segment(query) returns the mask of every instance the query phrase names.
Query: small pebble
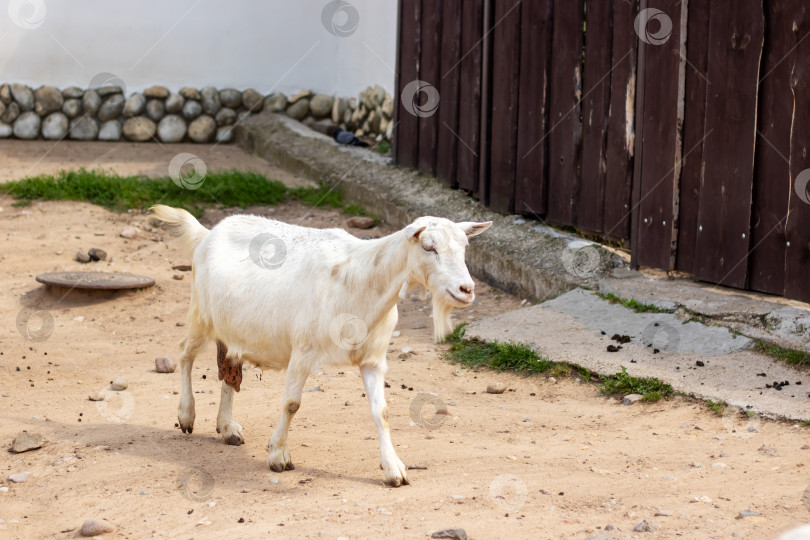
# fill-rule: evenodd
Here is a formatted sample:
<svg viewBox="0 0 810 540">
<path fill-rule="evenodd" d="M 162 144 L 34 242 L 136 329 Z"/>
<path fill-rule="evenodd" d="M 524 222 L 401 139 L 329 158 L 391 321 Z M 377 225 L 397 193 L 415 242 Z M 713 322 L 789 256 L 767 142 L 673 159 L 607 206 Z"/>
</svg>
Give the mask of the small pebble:
<svg viewBox="0 0 810 540">
<path fill-rule="evenodd" d="M 411 324 L 411 329 L 422 329 L 426 328 L 426 325 L 423 323 L 416 323 L 412 325 Z"/>
<path fill-rule="evenodd" d="M 182 280 L 184 279 L 184 275 L 182 274 L 174 274 L 173 277 L 174 280 Z"/>
<path fill-rule="evenodd" d="M 460 528 L 455 528 L 451 529 L 446 529 L 437 531 L 431 534 L 431 538 L 436 539 L 466 540 L 468 538 L 465 530 Z"/>
<path fill-rule="evenodd" d="M 500 394 L 504 393 L 506 389 L 506 384 L 499 382 L 493 382 L 488 384 L 486 392 L 492 394 Z"/>
<path fill-rule="evenodd" d="M 86 537 L 91 537 L 113 532 L 116 530 L 114 525 L 102 519 L 91 519 L 86 520 L 81 527 L 80 534 Z"/>
<path fill-rule="evenodd" d="M 394 332 L 393 330 L 392 337 L 394 337 L 395 338 L 400 336 L 402 331 L 396 330 Z"/>
<path fill-rule="evenodd" d="M 105 400 L 105 396 L 99 391 L 94 391 L 88 395 L 88 399 L 91 401 L 103 401 Z"/>
<path fill-rule="evenodd" d="M 373 227 L 375 223 L 374 219 L 369 217 L 355 216 L 348 219 L 347 222 L 348 226 L 359 229 L 368 229 Z"/>
<path fill-rule="evenodd" d="M 81 263 L 89 263 L 91 259 L 89 255 L 83 251 L 79 250 L 74 256 L 74 260 Z"/>
<path fill-rule="evenodd" d="M 44 438 L 41 434 L 30 432 L 24 430 L 19 432 L 15 438 L 12 445 L 12 451 L 16 453 L 20 453 L 40 448 L 44 445 Z"/>
<path fill-rule="evenodd" d="M 107 256 L 107 252 L 101 249 L 97 248 L 91 248 L 88 252 L 89 258 L 95 261 L 100 261 L 105 260 Z"/>
<path fill-rule="evenodd" d="M 125 378 L 121 377 L 117 377 L 112 381 L 111 385 L 111 389 L 117 391 L 125 390 L 128 386 L 127 382 L 126 382 Z"/>
<path fill-rule="evenodd" d="M 124 238 L 128 239 L 132 239 L 136 237 L 138 232 L 136 228 L 131 226 L 128 226 L 124 228 L 120 234 L 121 237 Z"/>
<path fill-rule="evenodd" d="M 28 480 L 30 476 L 30 472 L 23 472 L 21 473 L 16 473 L 8 475 L 8 481 L 15 483 L 23 483 Z"/>
<path fill-rule="evenodd" d="M 644 520 L 639 523 L 634 527 L 633 532 L 653 532 L 657 531 L 658 527 L 654 523 Z"/>
<path fill-rule="evenodd" d="M 161 373 L 173 373 L 176 368 L 176 363 L 173 359 L 169 357 L 162 356 L 155 359 L 155 368 L 156 372 Z"/>
</svg>

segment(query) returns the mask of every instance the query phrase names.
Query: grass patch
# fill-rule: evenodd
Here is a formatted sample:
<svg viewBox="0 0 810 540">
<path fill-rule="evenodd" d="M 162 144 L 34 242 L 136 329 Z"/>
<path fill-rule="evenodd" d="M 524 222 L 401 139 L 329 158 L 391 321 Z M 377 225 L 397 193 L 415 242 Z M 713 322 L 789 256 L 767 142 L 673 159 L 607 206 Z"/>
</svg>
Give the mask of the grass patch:
<svg viewBox="0 0 810 540">
<path fill-rule="evenodd" d="M 383 140 L 376 146 L 375 151 L 383 155 L 385 155 L 389 153 L 391 149 L 391 144 L 388 140 Z"/>
<path fill-rule="evenodd" d="M 676 310 L 660 308 L 654 305 L 636 301 L 635 299 L 624 299 L 612 293 L 597 293 L 601 298 L 608 301 L 613 304 L 617 303 L 638 313 L 674 313 Z"/>
<path fill-rule="evenodd" d="M 772 343 L 767 342 L 763 340 L 757 340 L 754 345 L 754 349 L 761 353 L 786 362 L 793 365 L 804 366 L 810 364 L 810 353 L 794 349 L 784 348 Z"/>
<path fill-rule="evenodd" d="M 133 208 L 143 209 L 158 203 L 185 209 L 199 218 L 205 208 L 213 205 L 242 207 L 259 204 L 273 206 L 289 200 L 297 200 L 309 206 L 343 207 L 341 193 L 325 186 L 317 187 L 288 188 L 282 183 L 253 172 L 227 171 L 209 172 L 197 189 L 185 189 L 179 186 L 169 177 L 151 178 L 140 176 L 122 176 L 106 171 L 81 169 L 76 171 L 61 171 L 55 175 L 42 175 L 9 182 L 0 185 L 0 193 L 9 194 L 17 199 L 16 205 L 28 205 L 35 199 L 86 201 L 120 213 Z"/>
<path fill-rule="evenodd" d="M 707 406 L 714 414 L 718 416 L 722 416 L 724 412 L 726 405 L 723 401 L 716 401 L 706 400 L 705 402 Z"/>
<path fill-rule="evenodd" d="M 488 367 L 500 371 L 508 370 L 523 373 L 547 373 L 557 364 L 544 357 L 539 356 L 527 346 L 521 344 L 493 342 L 485 343 L 478 340 L 464 340 L 465 324 L 461 324 L 446 339 L 452 344 L 446 356 L 453 363 L 458 363 L 471 368 Z"/>
<path fill-rule="evenodd" d="M 810 427 L 810 420 L 806 420 L 801 423 L 802 426 L 806 427 Z"/>
<path fill-rule="evenodd" d="M 628 374 L 625 367 L 621 365 L 621 371 L 612 377 L 601 377 L 602 383 L 601 392 L 606 395 L 629 394 L 638 394 L 642 395 L 642 400 L 646 402 L 655 402 L 665 397 L 673 395 L 674 391 L 670 385 L 656 378 L 644 378 L 634 377 Z"/>
</svg>

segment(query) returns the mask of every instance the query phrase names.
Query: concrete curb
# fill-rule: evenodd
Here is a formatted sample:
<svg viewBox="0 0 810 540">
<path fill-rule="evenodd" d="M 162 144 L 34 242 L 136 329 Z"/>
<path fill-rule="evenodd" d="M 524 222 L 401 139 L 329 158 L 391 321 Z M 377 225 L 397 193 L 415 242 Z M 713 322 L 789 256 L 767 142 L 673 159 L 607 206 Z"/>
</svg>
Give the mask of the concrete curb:
<svg viewBox="0 0 810 540">
<path fill-rule="evenodd" d="M 389 160 L 370 150 L 338 145 L 332 140 L 286 117 L 265 111 L 246 120 L 234 128 L 236 142 L 246 150 L 279 165 L 293 173 L 340 189 L 347 202 L 361 205 L 393 226 L 403 227 L 421 215 L 433 215 L 455 220 L 493 221 L 494 225 L 487 233 L 473 240 L 467 254 L 468 265 L 472 274 L 517 296 L 533 301 L 541 301 L 555 297 L 576 287 L 597 288 L 599 280 L 627 264 L 620 256 L 598 244 L 540 225 L 533 225 L 515 216 L 503 216 L 490 211 L 460 191 L 451 189 L 437 179 L 390 165 Z"/>
</svg>

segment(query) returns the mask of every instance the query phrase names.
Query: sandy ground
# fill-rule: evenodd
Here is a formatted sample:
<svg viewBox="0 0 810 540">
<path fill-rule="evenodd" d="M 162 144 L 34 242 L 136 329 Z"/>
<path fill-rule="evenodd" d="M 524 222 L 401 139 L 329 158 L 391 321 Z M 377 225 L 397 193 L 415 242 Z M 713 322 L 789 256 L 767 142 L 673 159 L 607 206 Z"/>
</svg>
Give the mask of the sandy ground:
<svg viewBox="0 0 810 540">
<path fill-rule="evenodd" d="M 177 354 L 188 298 L 189 278 L 171 266 L 189 263 L 176 243 L 138 214 L 118 215 L 84 203 L 40 203 L 18 209 L 3 201 L 0 216 L 0 340 L 0 445 L 7 447 L 20 430 L 37 431 L 48 438 L 45 447 L 19 455 L 0 451 L 0 514 L 0 538 L 74 537 L 85 518 L 105 518 L 119 527 L 110 537 L 244 538 L 268 535 L 286 538 L 422 538 L 439 529 L 462 527 L 471 538 L 632 538 L 634 526 L 646 519 L 658 529 L 649 538 L 774 538 L 779 532 L 810 520 L 802 498 L 810 480 L 806 466 L 810 445 L 807 429 L 763 420 L 755 434 L 729 426 L 700 404 L 680 399 L 628 407 L 599 395 L 597 386 L 566 377 L 559 380 L 463 370 L 441 358 L 446 347 L 432 345 L 429 303 L 413 296 L 401 302 L 400 337 L 392 338 L 388 395 L 392 436 L 399 456 L 406 464 L 425 468 L 409 470 L 411 485 L 395 489 L 382 485 L 377 442 L 358 372 L 350 368 L 313 375 L 291 429 L 290 444 L 295 470 L 277 474 L 265 468 L 266 443 L 278 419 L 283 377 L 273 372 L 247 372 L 234 406 L 235 419 L 244 426 L 245 446 L 226 446 L 214 431 L 219 391 L 213 344 L 199 356 L 193 372 L 198 414 L 193 435 L 184 435 L 175 427 L 180 375 L 154 372 L 154 357 Z M 82 269 L 131 272 L 154 276 L 158 285 L 144 291 L 102 295 L 50 292 L 33 280 L 41 272 Z M 469 310 L 456 312 L 456 320 L 471 320 L 520 308 L 520 300 L 478 282 L 478 302 Z M 291 204 L 265 213 L 311 226 L 341 226 L 346 218 L 334 210 L 313 210 Z M 108 260 L 91 266 L 72 262 L 75 251 L 92 247 L 108 250 Z M 128 388 L 99 403 L 89 402 L 88 393 L 105 389 L 115 377 L 126 377 Z M 450 414 L 433 417 L 431 403 L 420 409 L 426 420 L 418 426 L 420 393 L 435 392 Z M 42 341 L 25 340 L 23 333 L 37 330 L 40 319 L 53 320 L 53 331 Z M 498 380 L 510 388 L 502 395 L 484 394 L 487 383 Z M 142 233 L 132 241 L 118 237 L 125 225 L 139 226 Z M 27 309 L 45 311 L 25 324 L 17 319 Z M 5 477 L 29 471 L 29 481 L 14 485 Z M 736 519 L 743 509 L 761 515 Z M 351 231 L 376 236 L 389 230 Z M 401 357 L 404 346 L 416 353 Z M 200 154 L 212 166 L 217 159 Z M 223 213 L 208 212 L 212 221 Z"/>
</svg>

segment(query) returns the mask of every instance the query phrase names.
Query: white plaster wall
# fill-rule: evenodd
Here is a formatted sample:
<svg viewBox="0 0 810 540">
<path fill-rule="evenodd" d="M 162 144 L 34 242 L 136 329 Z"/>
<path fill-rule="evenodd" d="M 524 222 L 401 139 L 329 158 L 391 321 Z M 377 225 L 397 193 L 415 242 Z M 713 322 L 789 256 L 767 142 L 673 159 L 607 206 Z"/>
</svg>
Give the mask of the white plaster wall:
<svg viewBox="0 0 810 540">
<path fill-rule="evenodd" d="M 183 86 L 252 87 L 264 94 L 276 91 L 292 93 L 304 88 L 339 96 L 355 96 L 368 85 L 379 84 L 389 92 L 393 90 L 396 46 L 397 0 L 354 0 L 334 17 L 340 27 L 355 9 L 360 21 L 350 36 L 338 37 L 329 33 L 322 23 L 322 12 L 331 0 L 6 0 L 0 12 L 0 82 L 21 82 L 36 87 L 46 83 L 61 88 L 72 85 L 86 88 L 99 73 L 111 73 L 124 81 L 128 93 L 158 83 L 175 90 Z"/>
</svg>

